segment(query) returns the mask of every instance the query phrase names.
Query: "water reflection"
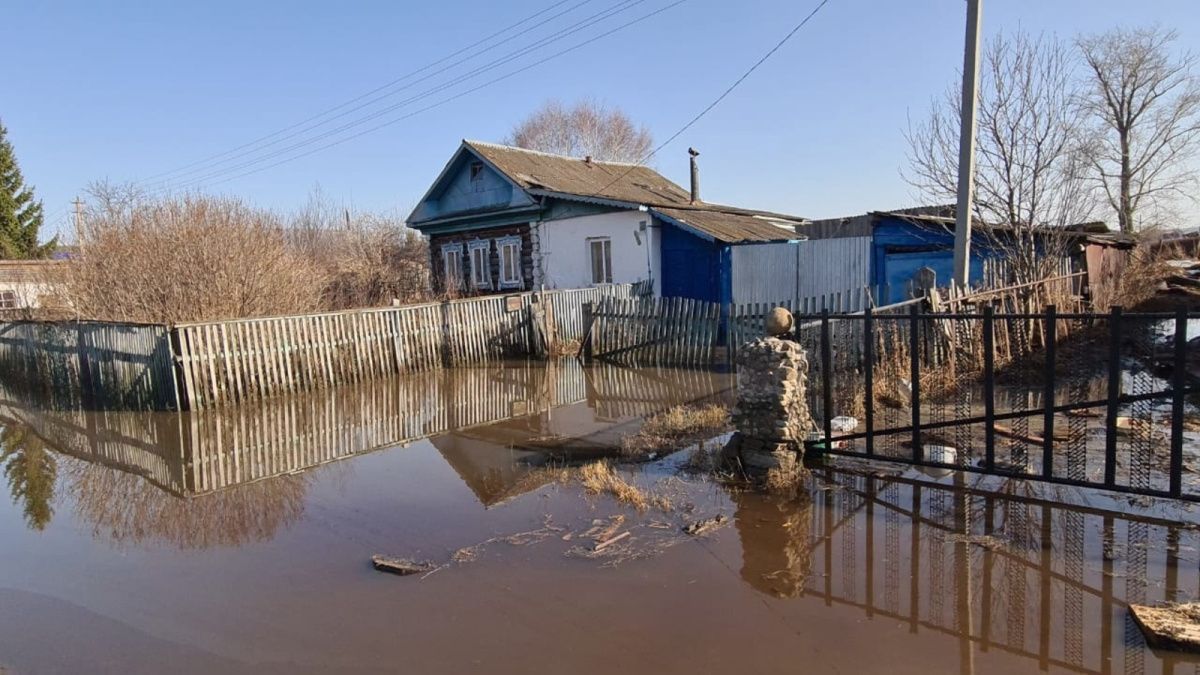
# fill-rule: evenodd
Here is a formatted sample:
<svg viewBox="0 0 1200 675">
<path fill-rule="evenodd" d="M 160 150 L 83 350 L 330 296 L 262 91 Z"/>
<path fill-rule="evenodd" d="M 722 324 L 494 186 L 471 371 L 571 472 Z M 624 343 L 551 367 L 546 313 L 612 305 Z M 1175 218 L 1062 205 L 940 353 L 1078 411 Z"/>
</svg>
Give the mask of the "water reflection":
<svg viewBox="0 0 1200 675">
<path fill-rule="evenodd" d="M 56 457 L 46 447 L 45 443 L 27 427 L 21 426 L 0 428 L 0 465 L 15 503 L 20 504 L 26 522 L 31 529 L 41 531 L 48 525 L 53 515 L 53 503 L 58 466 Z"/>
<path fill-rule="evenodd" d="M 640 417 L 682 403 L 726 397 L 730 389 L 729 376 L 705 371 L 583 367 L 573 361 L 548 364 L 525 363 L 439 371 L 265 401 L 230 409 L 180 413 L 115 412 L 74 409 L 47 410 L 0 387 L 0 449 L 13 499 L 22 504 L 30 527 L 42 529 L 51 521 L 57 491 L 71 500 L 75 514 L 102 536 L 119 543 L 166 542 L 181 548 L 201 548 L 268 539 L 302 515 L 310 469 L 363 453 L 429 438 L 485 507 L 540 486 L 538 467 L 546 462 L 609 451 Z"/>
<path fill-rule="evenodd" d="M 913 633 L 929 633 L 954 639 L 959 653 L 960 673 L 974 672 L 977 660 L 992 652 L 1023 661 L 1026 667 L 1092 673 L 1171 672 L 1181 657 L 1150 652 L 1126 611 L 1127 604 L 1193 600 L 1200 595 L 1197 550 L 1200 532 L 1180 517 L 1138 516 L 1045 500 L 1013 487 L 1006 493 L 990 493 L 896 476 L 882 477 L 829 470 L 814 475 L 807 495 L 789 501 L 751 493 L 733 494 L 737 530 L 742 549 L 741 577 L 757 591 L 779 598 L 815 598 L 828 605 L 856 608 L 867 618 L 904 622 Z"/>
</svg>

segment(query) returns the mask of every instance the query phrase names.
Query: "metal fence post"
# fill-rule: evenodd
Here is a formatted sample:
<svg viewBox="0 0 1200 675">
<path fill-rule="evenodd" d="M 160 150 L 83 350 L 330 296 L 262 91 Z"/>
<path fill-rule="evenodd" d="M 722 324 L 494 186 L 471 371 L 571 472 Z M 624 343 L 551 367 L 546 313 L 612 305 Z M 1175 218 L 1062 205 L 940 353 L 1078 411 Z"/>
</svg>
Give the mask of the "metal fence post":
<svg viewBox="0 0 1200 675">
<path fill-rule="evenodd" d="M 832 365 L 832 354 L 830 316 L 830 309 L 826 307 L 822 310 L 821 323 L 821 343 L 823 412 L 822 410 L 824 433 L 824 450 L 832 450 L 832 386 L 833 382 Z"/>
<path fill-rule="evenodd" d="M 1056 306 L 1052 304 L 1045 307 L 1045 320 L 1043 334 L 1045 346 L 1045 353 L 1043 417 L 1043 446 L 1042 477 L 1047 478 L 1053 476 L 1054 425 L 1055 390 L 1056 380 L 1056 331 L 1057 315 Z"/>
<path fill-rule="evenodd" d="M 1116 432 L 1120 400 L 1121 378 L 1120 352 L 1122 307 L 1113 305 L 1109 319 L 1110 338 L 1108 360 L 1109 369 L 1107 390 L 1106 441 L 1104 475 L 1105 486 L 1115 485 L 1117 442 Z"/>
<path fill-rule="evenodd" d="M 1175 321 L 1174 349 L 1172 379 L 1172 406 L 1169 489 L 1172 496 L 1179 497 L 1182 491 L 1183 449 L 1183 432 L 1186 382 L 1187 378 L 1186 364 L 1187 356 L 1187 310 L 1179 309 L 1176 314 Z"/>
<path fill-rule="evenodd" d="M 874 424 L 874 397 L 873 393 L 874 375 L 874 334 L 873 325 L 874 321 L 872 308 L 868 305 L 864 312 L 863 325 L 863 334 L 864 384 L 865 388 L 864 407 L 866 431 L 865 444 L 866 454 L 870 456 L 874 455 L 874 442 L 873 438 Z"/>
<path fill-rule="evenodd" d="M 994 469 L 995 457 L 995 374 L 994 353 L 995 349 L 994 338 L 994 307 L 987 305 L 983 311 L 983 356 L 984 360 L 983 369 L 984 380 L 985 452 L 985 468 L 989 471 Z"/>
<path fill-rule="evenodd" d="M 912 433 L 912 458 L 914 462 L 921 462 L 924 458 L 924 453 L 921 442 L 920 425 L 920 390 L 919 315 L 920 309 L 919 305 L 915 304 L 910 307 L 910 345 L 911 411 Z"/>
</svg>

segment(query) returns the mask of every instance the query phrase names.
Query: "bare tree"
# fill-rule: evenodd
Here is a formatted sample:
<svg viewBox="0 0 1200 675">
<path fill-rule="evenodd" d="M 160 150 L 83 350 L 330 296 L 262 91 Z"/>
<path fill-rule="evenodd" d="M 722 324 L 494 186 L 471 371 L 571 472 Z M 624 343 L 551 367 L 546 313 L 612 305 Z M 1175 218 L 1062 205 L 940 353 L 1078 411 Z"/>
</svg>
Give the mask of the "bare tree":
<svg viewBox="0 0 1200 675">
<path fill-rule="evenodd" d="M 975 218 L 984 226 L 975 228 L 991 247 L 1006 258 L 1013 281 L 1024 282 L 1049 276 L 1056 270 L 1069 242 L 1064 227 L 1088 219 L 1095 208 L 1086 183 L 1086 164 L 1077 142 L 1081 116 L 1073 94 L 1074 75 L 1070 47 L 1055 37 L 1017 35 L 996 37 L 986 48 L 981 76 L 977 138 Z M 904 177 L 929 200 L 944 203 L 956 200 L 961 94 L 958 86 L 951 86 L 943 97 L 934 101 L 928 121 L 907 130 L 909 168 Z"/>
<path fill-rule="evenodd" d="M 548 101 L 515 127 L 504 142 L 509 145 L 556 154 L 579 157 L 590 156 L 599 161 L 640 162 L 648 155 L 654 141 L 646 126 L 637 126 L 621 109 L 612 109 L 591 99 L 585 99 L 568 108 L 556 100 Z"/>
<path fill-rule="evenodd" d="M 1103 34 L 1079 38 L 1078 43 L 1088 68 L 1087 88 L 1082 101 L 1094 127 L 1090 156 L 1095 178 L 1109 205 L 1114 209 L 1122 232 L 1132 232 L 1146 220 L 1140 211 L 1146 207 L 1156 210 L 1187 194 L 1187 188 L 1195 186 L 1197 173 L 1188 163 L 1200 147 L 1200 79 L 1191 73 L 1197 58 L 1188 52 L 1173 58 L 1168 52 L 1177 38 L 1176 32 L 1155 27 L 1132 29 L 1118 28 Z"/>
</svg>

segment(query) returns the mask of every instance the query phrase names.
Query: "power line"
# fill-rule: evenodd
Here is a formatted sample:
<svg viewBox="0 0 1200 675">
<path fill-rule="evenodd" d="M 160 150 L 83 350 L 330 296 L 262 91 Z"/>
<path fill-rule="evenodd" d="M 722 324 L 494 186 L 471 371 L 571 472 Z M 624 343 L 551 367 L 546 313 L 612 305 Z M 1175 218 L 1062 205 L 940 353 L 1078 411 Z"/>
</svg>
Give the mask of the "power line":
<svg viewBox="0 0 1200 675">
<path fill-rule="evenodd" d="M 778 42 L 759 59 L 716 98 L 677 131 L 599 191 L 598 195 L 602 196 L 611 187 L 623 179 L 636 168 L 643 166 L 660 151 L 685 132 L 719 104 L 727 97 L 753 73 L 782 47 L 810 21 L 831 0 L 821 0 L 817 6 L 796 25 Z"/>
<path fill-rule="evenodd" d="M 464 47 L 362 94 L 291 125 L 228 150 L 173 169 L 149 176 L 137 182 L 143 184 L 203 164 L 208 164 L 215 160 L 256 145 L 321 118 L 380 92 L 475 48 L 570 1 L 560 0 L 553 4 L 519 20 Z M 582 0 L 568 9 L 540 22 L 516 35 L 494 44 L 447 67 L 451 68 L 499 46 L 587 4 L 593 0 Z"/>
<path fill-rule="evenodd" d="M 647 0 L 623 0 L 609 8 L 589 16 L 555 33 L 541 39 L 528 46 L 518 49 L 447 81 L 407 98 L 336 127 L 284 147 L 234 165 L 218 169 L 184 182 L 180 187 L 199 184 L 233 171 L 237 171 L 315 143 L 383 116 L 398 109 L 428 98 L 440 92 L 518 59 L 533 52 L 607 20 L 642 3 Z"/>
<path fill-rule="evenodd" d="M 401 116 L 397 117 L 305 152 L 282 159 L 276 162 L 241 173 L 213 182 L 213 184 L 223 183 L 266 170 L 336 146 L 436 108 L 480 90 L 494 85 L 547 62 L 565 55 L 631 26 L 653 17 L 688 1 L 677 0 L 667 5 L 566 48 L 493 79 Z M 203 177 L 196 182 L 187 184 L 194 187 L 204 183 L 208 179 Z M 270 157 L 266 156 L 247 163 L 243 166 L 250 166 Z M 448 86 L 443 86 L 426 93 L 433 93 Z M 287 152 L 286 149 L 273 154 L 277 156 Z M 412 100 L 417 100 L 426 96 L 422 94 Z M 408 102 L 403 102 L 389 109 L 393 109 Z M 377 113 L 370 117 L 378 117 L 383 113 Z M 325 137 L 337 131 L 325 133 Z M 219 176 L 222 172 L 217 172 L 214 176 Z"/>
</svg>

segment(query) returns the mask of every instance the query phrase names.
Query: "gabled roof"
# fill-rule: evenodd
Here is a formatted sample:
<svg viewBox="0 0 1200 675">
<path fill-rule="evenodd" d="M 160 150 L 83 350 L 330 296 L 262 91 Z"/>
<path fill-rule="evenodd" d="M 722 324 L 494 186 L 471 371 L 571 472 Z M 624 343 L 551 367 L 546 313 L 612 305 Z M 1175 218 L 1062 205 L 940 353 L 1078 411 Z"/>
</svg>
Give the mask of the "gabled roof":
<svg viewBox="0 0 1200 675">
<path fill-rule="evenodd" d="M 664 219 L 695 231 L 706 237 L 727 243 L 795 240 L 795 225 L 807 221 L 796 216 L 705 202 L 692 202 L 688 191 L 650 168 L 636 164 L 588 160 L 466 139 L 463 144 L 527 192 L 537 195 L 632 207 L 646 206 Z"/>
<path fill-rule="evenodd" d="M 464 144 L 491 164 L 522 188 L 534 192 L 548 192 L 649 205 L 687 205 L 690 200 L 690 193 L 648 167 L 633 164 L 588 160 L 466 139 Z"/>
</svg>

